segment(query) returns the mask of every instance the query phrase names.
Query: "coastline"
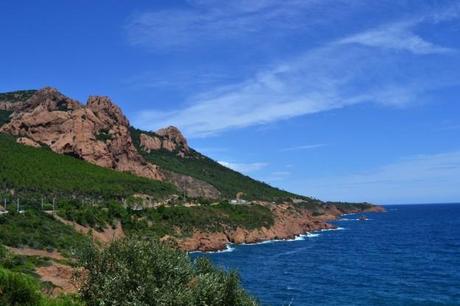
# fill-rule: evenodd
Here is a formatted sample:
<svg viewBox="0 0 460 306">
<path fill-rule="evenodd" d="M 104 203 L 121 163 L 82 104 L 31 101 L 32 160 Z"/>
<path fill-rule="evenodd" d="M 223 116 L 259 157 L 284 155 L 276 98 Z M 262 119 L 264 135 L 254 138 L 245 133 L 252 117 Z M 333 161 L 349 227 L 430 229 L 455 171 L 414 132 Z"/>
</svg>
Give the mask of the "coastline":
<svg viewBox="0 0 460 306">
<path fill-rule="evenodd" d="M 264 205 L 270 207 L 275 217 L 274 224 L 269 228 L 264 227 L 255 229 L 242 229 L 244 228 L 227 229 L 222 232 L 205 232 L 197 231 L 193 233 L 191 237 L 175 240 L 181 250 L 188 252 L 224 252 L 232 245 L 242 245 L 264 243 L 268 243 L 272 241 L 284 241 L 297 239 L 303 235 L 313 234 L 316 232 L 327 230 L 336 230 L 337 227 L 327 222 L 336 220 L 340 217 L 347 214 L 374 212 L 385 212 L 384 208 L 380 206 L 373 206 L 367 209 L 357 210 L 351 210 L 344 212 L 338 209 L 336 205 L 327 205 L 323 214 L 315 216 L 309 210 L 300 208 L 290 204 L 284 204 L 274 205 L 267 203 L 260 203 L 257 205 Z"/>
</svg>

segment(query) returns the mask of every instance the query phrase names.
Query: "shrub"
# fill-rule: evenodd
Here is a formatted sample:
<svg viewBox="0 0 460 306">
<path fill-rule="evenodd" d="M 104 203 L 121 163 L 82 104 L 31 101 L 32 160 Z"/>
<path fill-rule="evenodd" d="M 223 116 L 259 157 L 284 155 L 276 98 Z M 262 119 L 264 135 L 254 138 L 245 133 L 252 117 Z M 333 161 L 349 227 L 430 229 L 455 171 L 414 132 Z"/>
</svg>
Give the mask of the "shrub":
<svg viewBox="0 0 460 306">
<path fill-rule="evenodd" d="M 78 297 L 69 295 L 61 296 L 54 298 L 48 298 L 42 294 L 40 285 L 38 281 L 31 277 L 22 273 L 14 272 L 0 267 L 0 305 L 21 306 L 83 306 Z"/>
<path fill-rule="evenodd" d="M 108 248 L 100 250 L 92 246 L 86 250 L 82 259 L 82 264 L 87 272 L 79 278 L 82 282 L 81 291 L 82 300 L 90 306 L 95 305 L 251 305 L 256 305 L 256 301 L 246 294 L 240 286 L 238 276 L 234 273 L 228 273 L 213 267 L 209 262 L 202 259 L 194 264 L 186 254 L 169 248 L 153 240 L 127 238 L 112 243 Z"/>
<path fill-rule="evenodd" d="M 20 273 L 16 273 L 0 268 L 0 305 L 28 305 L 32 306 L 39 305 L 41 298 L 40 290 L 38 285 L 36 281 L 30 277 Z"/>
</svg>

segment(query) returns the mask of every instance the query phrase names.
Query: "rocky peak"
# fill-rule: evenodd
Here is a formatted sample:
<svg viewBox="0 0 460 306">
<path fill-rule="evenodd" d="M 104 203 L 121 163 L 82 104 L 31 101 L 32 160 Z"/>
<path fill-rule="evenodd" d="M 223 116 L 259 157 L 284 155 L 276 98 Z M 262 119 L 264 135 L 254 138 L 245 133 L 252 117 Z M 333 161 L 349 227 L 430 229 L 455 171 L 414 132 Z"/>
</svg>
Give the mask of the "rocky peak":
<svg viewBox="0 0 460 306">
<path fill-rule="evenodd" d="M 176 144 L 176 146 L 185 148 L 188 152 L 189 148 L 187 142 L 187 141 L 183 135 L 178 128 L 173 126 L 168 126 L 170 127 L 160 129 L 156 131 L 156 134 L 163 138 L 169 139 L 171 141 Z"/>
<path fill-rule="evenodd" d="M 87 106 L 81 106 L 78 102 L 63 95 L 55 89 L 47 87 L 38 91 L 29 99 L 25 102 L 21 109 L 16 110 L 9 122 L 1 127 L 0 131 L 19 137 L 24 144 L 44 144 L 57 153 L 72 155 L 97 165 L 117 170 L 130 172 L 137 175 L 160 180 L 164 178 L 158 167 L 147 163 L 134 147 L 129 131 L 129 125 L 128 121 L 119 108 L 106 97 L 90 97 Z"/>
<path fill-rule="evenodd" d="M 120 109 L 106 96 L 90 96 L 85 107 L 75 100 L 65 96 L 55 89 L 47 86 L 22 101 L 18 102 L 4 102 L 4 108 L 11 107 L 13 112 L 9 122 L 0 127 L 0 132 L 16 136 L 19 143 L 35 147 L 46 146 L 56 153 L 66 154 L 106 168 L 129 172 L 135 175 L 158 180 L 168 180 L 189 195 L 216 198 L 221 194 L 214 186 L 191 177 L 167 172 L 155 165 L 147 162 L 134 146 L 130 131 L 129 122 Z M 182 158 L 189 157 L 191 152 L 186 140 L 180 131 L 175 126 L 159 130 L 155 133 L 142 133 L 139 138 L 142 149 L 147 152 L 162 149 L 177 153 Z"/>
<path fill-rule="evenodd" d="M 122 112 L 120 108 L 112 102 L 110 98 L 106 96 L 90 96 L 87 102 L 87 108 L 93 111 L 93 112 L 98 118 L 104 122 L 113 122 L 125 126 L 129 126 L 129 122 Z"/>
<path fill-rule="evenodd" d="M 178 128 L 173 126 L 169 126 L 169 127 L 161 129 L 153 133 L 142 133 L 140 136 L 140 144 L 143 150 L 149 153 L 155 150 L 165 150 L 171 152 L 177 152 L 177 155 L 183 158 L 190 154 L 190 150 L 187 141 Z"/>
<path fill-rule="evenodd" d="M 20 108 L 15 111 L 21 111 L 21 112 L 34 110 L 35 108 L 40 107 L 45 110 L 50 111 L 70 111 L 78 109 L 81 107 L 80 103 L 77 101 L 69 98 L 65 96 L 56 89 L 51 87 L 46 87 L 39 90 L 32 95 L 28 100 L 24 102 Z"/>
</svg>

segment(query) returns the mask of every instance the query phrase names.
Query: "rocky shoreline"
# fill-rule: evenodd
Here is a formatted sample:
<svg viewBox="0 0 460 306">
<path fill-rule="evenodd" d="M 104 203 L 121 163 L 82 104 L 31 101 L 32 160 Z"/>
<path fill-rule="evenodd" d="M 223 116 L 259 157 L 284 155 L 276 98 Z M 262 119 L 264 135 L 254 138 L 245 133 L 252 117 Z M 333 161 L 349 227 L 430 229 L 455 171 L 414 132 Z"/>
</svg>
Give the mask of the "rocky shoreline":
<svg viewBox="0 0 460 306">
<path fill-rule="evenodd" d="M 205 232 L 197 231 L 190 237 L 180 239 L 176 241 L 181 249 L 188 252 L 198 251 L 205 252 L 225 250 L 229 244 L 250 244 L 273 240 L 285 240 L 294 239 L 300 235 L 317 231 L 335 229 L 336 227 L 328 223 L 345 214 L 369 212 L 383 212 L 384 208 L 380 206 L 373 206 L 367 209 L 361 210 L 351 210 L 344 212 L 340 210 L 334 205 L 327 205 L 323 214 L 315 216 L 309 210 L 300 208 L 290 204 L 283 204 L 275 205 L 264 203 L 262 205 L 269 206 L 275 217 L 275 222 L 270 228 L 246 229 L 241 228 L 227 229 L 222 232 Z"/>
</svg>

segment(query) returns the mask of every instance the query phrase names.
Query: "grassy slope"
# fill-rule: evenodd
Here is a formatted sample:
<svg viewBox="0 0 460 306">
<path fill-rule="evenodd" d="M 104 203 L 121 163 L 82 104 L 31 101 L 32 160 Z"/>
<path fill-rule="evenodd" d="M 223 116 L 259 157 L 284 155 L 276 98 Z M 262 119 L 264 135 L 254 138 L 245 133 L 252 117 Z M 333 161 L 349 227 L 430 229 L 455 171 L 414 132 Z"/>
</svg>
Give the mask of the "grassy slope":
<svg viewBox="0 0 460 306">
<path fill-rule="evenodd" d="M 147 153 L 140 148 L 139 141 L 139 135 L 142 133 L 150 134 L 132 127 L 131 132 L 133 142 L 140 153 L 148 160 L 156 164 L 165 169 L 194 177 L 209 183 L 216 187 L 222 193 L 225 198 L 234 198 L 237 192 L 244 192 L 247 199 L 254 199 L 275 201 L 284 199 L 290 197 L 302 197 L 273 187 L 267 184 L 253 179 L 249 177 L 225 167 L 213 160 L 193 150 L 192 151 L 192 158 L 179 158 L 175 152 L 169 152 L 164 150 L 154 151 Z"/>
<path fill-rule="evenodd" d="M 11 212 L 9 214 L 0 216 L 0 244 L 15 247 L 28 247 L 38 249 L 46 249 L 51 250 L 56 249 L 68 255 L 74 254 L 88 243 L 89 239 L 87 237 L 75 232 L 73 228 L 56 220 L 50 215 L 43 212 L 33 210 L 29 210 L 23 214 Z"/>
<path fill-rule="evenodd" d="M 123 173 L 93 165 L 71 157 L 57 154 L 47 149 L 38 149 L 18 144 L 12 137 L 0 134 L 0 192 L 6 193 L 7 190 L 14 189 L 17 195 L 25 195 L 29 198 L 35 196 L 57 195 L 63 197 L 75 196 L 80 197 L 116 198 L 129 196 L 135 193 L 143 193 L 158 197 L 162 197 L 175 192 L 175 188 L 169 184 L 134 176 L 127 173 Z"/>
</svg>

